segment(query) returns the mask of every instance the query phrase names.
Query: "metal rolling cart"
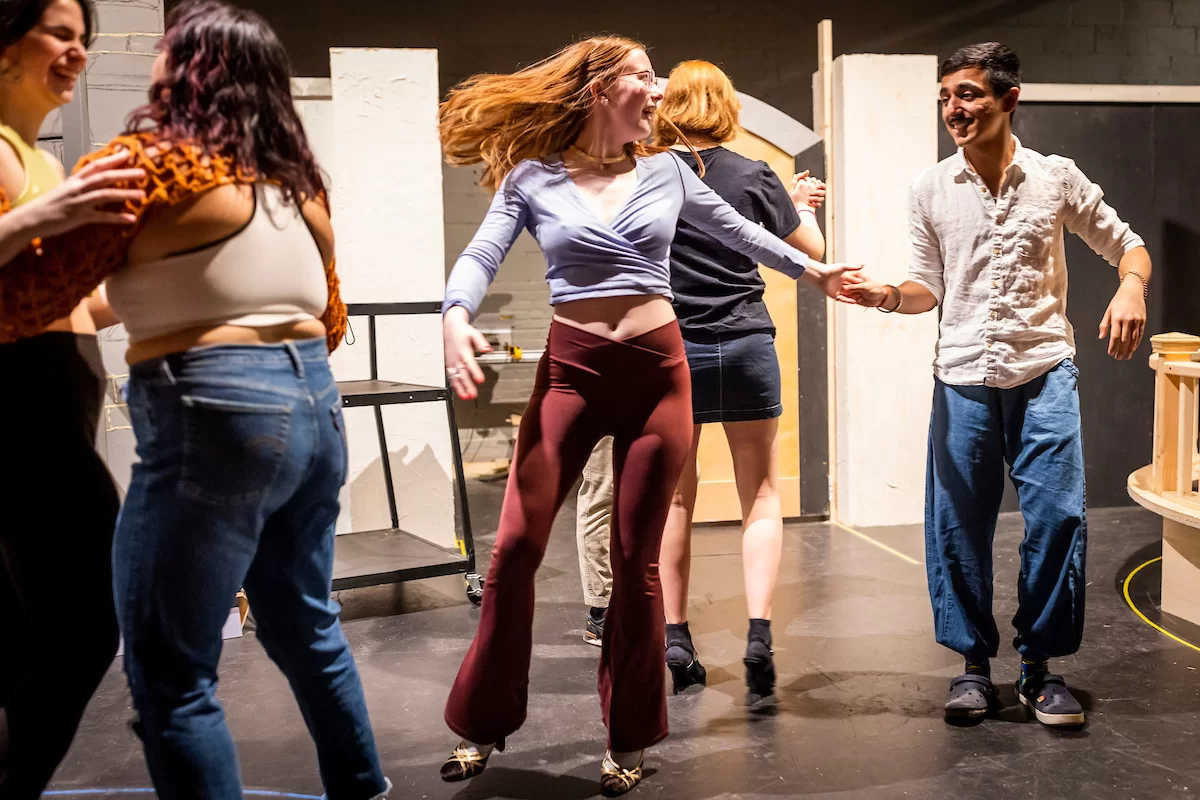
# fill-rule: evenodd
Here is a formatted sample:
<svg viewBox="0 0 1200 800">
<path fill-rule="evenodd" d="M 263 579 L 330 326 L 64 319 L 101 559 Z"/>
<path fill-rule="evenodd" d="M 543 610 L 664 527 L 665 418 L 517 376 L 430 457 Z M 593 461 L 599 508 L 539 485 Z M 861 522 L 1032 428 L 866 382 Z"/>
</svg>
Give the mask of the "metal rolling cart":
<svg viewBox="0 0 1200 800">
<path fill-rule="evenodd" d="M 393 315 L 441 314 L 440 302 L 348 304 L 348 316 L 367 316 L 370 363 L 370 379 L 338 382 L 344 408 L 373 407 L 391 522 L 391 528 L 341 534 L 336 537 L 333 590 L 347 589 L 457 574 L 464 574 L 467 598 L 478 605 L 482 597 L 482 578 L 477 573 L 463 462 L 451 391 L 445 386 L 425 386 L 381 380 L 378 375 L 376 317 Z M 388 404 L 444 402 L 450 432 L 461 535 L 456 531 L 456 550 L 442 548 L 401 529 L 381 407 Z"/>
</svg>

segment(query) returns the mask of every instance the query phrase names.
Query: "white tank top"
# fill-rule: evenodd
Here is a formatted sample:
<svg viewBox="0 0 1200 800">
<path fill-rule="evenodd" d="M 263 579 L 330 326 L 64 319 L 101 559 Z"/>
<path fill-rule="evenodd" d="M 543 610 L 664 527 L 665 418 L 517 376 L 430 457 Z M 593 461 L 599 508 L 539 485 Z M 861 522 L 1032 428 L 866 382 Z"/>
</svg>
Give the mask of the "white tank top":
<svg viewBox="0 0 1200 800">
<path fill-rule="evenodd" d="M 107 296 L 114 311 L 125 325 L 132 343 L 187 329 L 223 325 L 265 327 L 319 318 L 326 309 L 329 297 L 321 253 L 297 205 L 285 202 L 278 186 L 260 183 L 254 186 L 255 207 L 248 224 L 228 238 L 155 261 L 120 268 L 107 278 Z"/>
</svg>

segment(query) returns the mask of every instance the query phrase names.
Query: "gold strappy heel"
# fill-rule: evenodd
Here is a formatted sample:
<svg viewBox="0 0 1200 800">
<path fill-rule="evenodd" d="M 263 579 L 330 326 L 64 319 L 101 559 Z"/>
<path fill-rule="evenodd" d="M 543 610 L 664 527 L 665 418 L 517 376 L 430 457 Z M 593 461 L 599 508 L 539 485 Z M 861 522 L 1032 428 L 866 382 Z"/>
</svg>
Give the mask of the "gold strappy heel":
<svg viewBox="0 0 1200 800">
<path fill-rule="evenodd" d="M 469 751 L 464 742 L 461 741 L 441 768 L 440 775 L 443 781 L 450 782 L 457 782 L 469 779 L 481 773 L 485 768 L 491 753 L 485 756 L 478 753 Z M 493 751 L 503 751 L 506 743 L 502 737 L 495 745 Z"/>
<path fill-rule="evenodd" d="M 641 780 L 643 776 L 642 770 L 644 755 L 640 758 L 637 766 L 629 770 L 621 768 L 611 757 L 611 752 L 606 752 L 602 765 L 601 786 L 603 795 L 607 797 L 614 797 L 622 795 L 632 790 Z"/>
</svg>

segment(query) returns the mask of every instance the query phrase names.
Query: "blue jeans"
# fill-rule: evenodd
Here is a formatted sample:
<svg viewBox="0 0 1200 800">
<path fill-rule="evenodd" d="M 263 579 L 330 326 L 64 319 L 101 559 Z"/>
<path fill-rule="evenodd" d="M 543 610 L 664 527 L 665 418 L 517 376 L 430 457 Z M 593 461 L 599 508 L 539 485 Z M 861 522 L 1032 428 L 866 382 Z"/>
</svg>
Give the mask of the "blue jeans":
<svg viewBox="0 0 1200 800">
<path fill-rule="evenodd" d="M 937 641 L 973 661 L 996 656 L 1000 637 L 992 614 L 993 584 L 992 558 L 994 531 L 1002 498 L 1005 463 L 1017 492 L 1025 525 L 1018 582 L 1018 610 L 1011 623 L 1016 631 L 1014 646 L 1027 659 L 1065 656 L 1077 651 L 1083 637 L 1086 533 L 1084 470 L 1076 366 L 1069 358 L 1038 378 L 1012 389 L 948 385 L 935 380 L 928 460 L 926 514 L 926 559 Z"/>
<path fill-rule="evenodd" d="M 235 746 L 214 693 L 224 625 L 238 589 L 244 586 L 257 622 L 257 638 L 289 681 L 316 747 L 323 784 L 331 800 L 366 800 L 386 790 L 358 673 L 338 619 L 339 607 L 331 598 L 335 522 L 339 512 L 338 493 L 346 478 L 347 460 L 340 398 L 328 365 L 324 338 L 269 346 L 213 346 L 133 365 L 127 399 L 140 457 L 117 526 L 114 547 L 115 598 L 126 647 L 125 664 L 150 774 L 160 798 L 240 798 L 242 794 Z"/>
</svg>

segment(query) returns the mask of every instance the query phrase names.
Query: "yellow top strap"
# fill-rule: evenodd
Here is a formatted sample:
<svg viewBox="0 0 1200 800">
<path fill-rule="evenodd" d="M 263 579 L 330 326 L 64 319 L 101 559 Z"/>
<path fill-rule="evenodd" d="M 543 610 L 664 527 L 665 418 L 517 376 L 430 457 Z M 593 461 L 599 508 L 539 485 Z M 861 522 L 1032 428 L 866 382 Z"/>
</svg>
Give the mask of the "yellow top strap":
<svg viewBox="0 0 1200 800">
<path fill-rule="evenodd" d="M 20 206 L 32 200 L 61 183 L 61 179 L 46 156 L 35 147 L 31 146 L 12 128 L 0 122 L 0 138 L 11 146 L 21 161 L 25 171 L 25 183 L 22 192 L 12 203 L 13 207 Z"/>
</svg>

